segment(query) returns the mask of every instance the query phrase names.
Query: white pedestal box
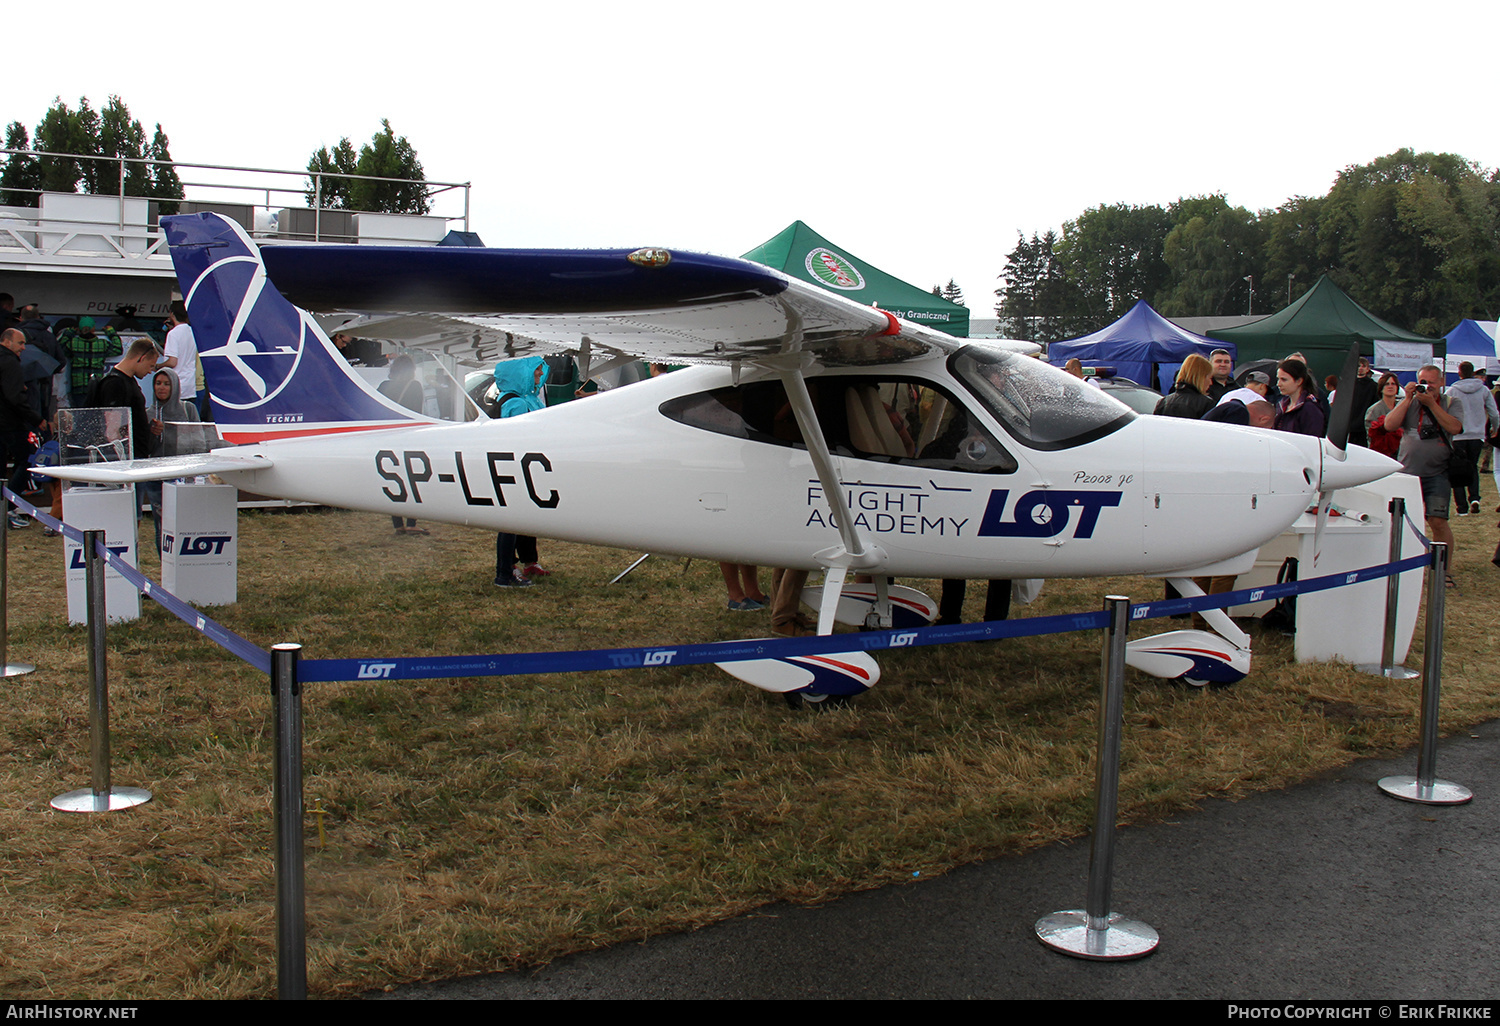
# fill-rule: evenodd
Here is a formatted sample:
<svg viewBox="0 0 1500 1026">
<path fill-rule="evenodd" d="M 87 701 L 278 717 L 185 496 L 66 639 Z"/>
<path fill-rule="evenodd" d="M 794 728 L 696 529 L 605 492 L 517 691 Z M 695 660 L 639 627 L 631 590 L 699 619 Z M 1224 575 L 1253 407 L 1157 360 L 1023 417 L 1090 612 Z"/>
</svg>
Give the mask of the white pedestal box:
<svg viewBox="0 0 1500 1026">
<path fill-rule="evenodd" d="M 1389 558 L 1390 520 L 1389 499 L 1403 497 L 1408 515 L 1417 525 L 1425 525 L 1419 480 L 1409 475 L 1395 474 L 1359 488 L 1340 490 L 1334 494 L 1334 503 L 1369 519 L 1331 517 L 1322 538 L 1322 558 L 1313 566 L 1315 515 L 1305 514 L 1279 538 L 1261 546 L 1254 570 L 1237 578 L 1236 590 L 1273 584 L 1285 556 L 1297 556 L 1300 580 L 1386 563 Z M 1298 662 L 1341 661 L 1357 664 L 1381 663 L 1387 581 L 1383 579 L 1298 596 L 1295 656 Z M 1424 583 L 1424 570 L 1410 570 L 1401 575 L 1393 662 L 1404 662 L 1414 631 Z M 1422 553 L 1422 543 L 1402 524 L 1402 560 Z M 1232 616 L 1260 616 L 1274 604 L 1263 602 L 1230 608 Z"/>
<path fill-rule="evenodd" d="M 194 606 L 231 604 L 237 601 L 237 488 L 231 485 L 168 483 L 163 484 L 161 569 L 163 586 L 171 593 Z"/>
<path fill-rule="evenodd" d="M 107 547 L 133 565 L 137 565 L 135 488 L 114 489 L 74 488 L 63 492 L 63 514 L 66 522 L 83 530 L 103 530 Z M 83 545 L 66 537 L 64 549 L 69 624 L 86 623 L 88 618 Z M 111 623 L 140 618 L 140 592 L 114 570 L 106 566 L 105 576 L 106 620 Z"/>
</svg>

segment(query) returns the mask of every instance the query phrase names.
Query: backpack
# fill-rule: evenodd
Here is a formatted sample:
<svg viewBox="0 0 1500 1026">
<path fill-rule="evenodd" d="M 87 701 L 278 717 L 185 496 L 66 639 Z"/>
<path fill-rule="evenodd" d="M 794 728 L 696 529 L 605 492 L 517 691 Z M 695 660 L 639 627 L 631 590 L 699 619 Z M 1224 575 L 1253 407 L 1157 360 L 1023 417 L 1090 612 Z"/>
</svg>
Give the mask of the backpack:
<svg viewBox="0 0 1500 1026">
<path fill-rule="evenodd" d="M 1290 595 L 1277 601 L 1275 606 L 1261 617 L 1261 623 L 1264 629 L 1277 630 L 1286 635 L 1296 635 L 1296 595 Z M 1286 557 L 1278 572 L 1276 584 L 1295 583 L 1298 579 L 1298 560 L 1294 557 Z"/>
</svg>

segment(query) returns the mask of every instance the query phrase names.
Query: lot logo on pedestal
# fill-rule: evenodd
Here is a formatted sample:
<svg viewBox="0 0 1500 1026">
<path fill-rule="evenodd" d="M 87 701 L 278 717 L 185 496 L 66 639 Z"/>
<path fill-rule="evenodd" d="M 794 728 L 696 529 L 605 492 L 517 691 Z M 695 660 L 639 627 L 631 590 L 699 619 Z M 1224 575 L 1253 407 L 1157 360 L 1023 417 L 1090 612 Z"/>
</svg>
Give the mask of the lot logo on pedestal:
<svg viewBox="0 0 1500 1026">
<path fill-rule="evenodd" d="M 820 247 L 812 250 L 806 255 L 805 266 L 808 273 L 819 282 L 831 288 L 848 291 L 859 290 L 865 288 L 865 282 L 861 274 L 850 261 L 826 248 Z"/>
<path fill-rule="evenodd" d="M 86 570 L 85 550 L 81 547 L 74 550 L 69 568 L 76 570 Z M 117 557 L 124 557 L 129 548 L 128 544 L 115 546 L 106 545 L 107 550 Z"/>
</svg>

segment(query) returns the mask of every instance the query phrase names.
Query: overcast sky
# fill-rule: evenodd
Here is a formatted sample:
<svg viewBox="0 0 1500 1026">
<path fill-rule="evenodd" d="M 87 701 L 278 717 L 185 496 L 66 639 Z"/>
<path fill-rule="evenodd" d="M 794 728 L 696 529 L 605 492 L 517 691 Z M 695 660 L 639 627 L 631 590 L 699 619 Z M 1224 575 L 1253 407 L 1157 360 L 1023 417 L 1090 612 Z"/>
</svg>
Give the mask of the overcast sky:
<svg viewBox="0 0 1500 1026">
<path fill-rule="evenodd" d="M 472 182 L 472 226 L 491 247 L 663 246 L 739 255 L 799 218 L 850 252 L 922 287 L 956 278 L 976 316 L 991 316 L 996 280 L 1018 235 L 1047 230 L 1100 203 L 1165 204 L 1181 196 L 1217 192 L 1253 210 L 1327 190 L 1340 169 L 1403 148 L 1456 152 L 1489 168 L 1500 164 L 1496 112 L 1496 2 L 1360 3 L 902 3 L 536 3 L 105 3 L 31 6 L 32 24 L 12 27 L 13 59 L 0 100 L 0 119 L 34 126 L 55 96 L 101 104 L 115 92 L 147 126 L 162 122 L 176 160 L 299 169 L 318 146 L 367 140 L 384 117 L 414 144 L 429 178 Z"/>
</svg>

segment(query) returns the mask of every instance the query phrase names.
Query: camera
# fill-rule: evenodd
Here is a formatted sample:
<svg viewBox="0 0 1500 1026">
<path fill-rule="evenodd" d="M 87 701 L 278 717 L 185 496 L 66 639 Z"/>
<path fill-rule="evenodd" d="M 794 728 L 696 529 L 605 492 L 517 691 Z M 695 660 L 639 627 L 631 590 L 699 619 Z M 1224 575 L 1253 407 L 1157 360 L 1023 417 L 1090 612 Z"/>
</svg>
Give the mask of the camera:
<svg viewBox="0 0 1500 1026">
<path fill-rule="evenodd" d="M 1424 392 L 1428 391 L 1428 384 L 1421 382 L 1417 382 L 1415 391 L 1420 392 Z"/>
</svg>

